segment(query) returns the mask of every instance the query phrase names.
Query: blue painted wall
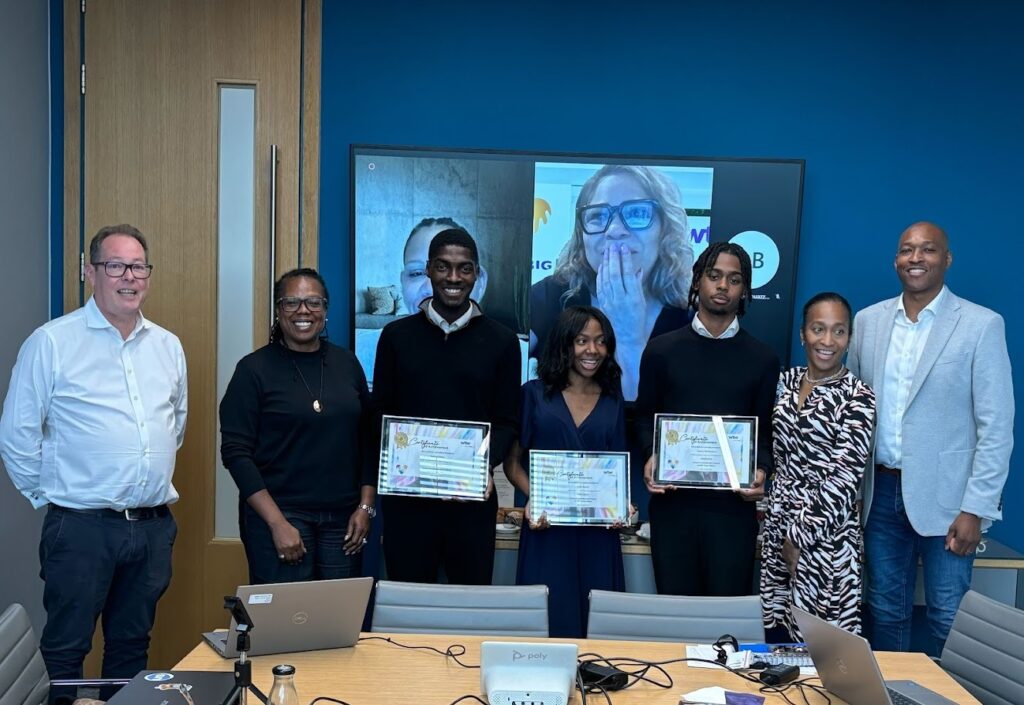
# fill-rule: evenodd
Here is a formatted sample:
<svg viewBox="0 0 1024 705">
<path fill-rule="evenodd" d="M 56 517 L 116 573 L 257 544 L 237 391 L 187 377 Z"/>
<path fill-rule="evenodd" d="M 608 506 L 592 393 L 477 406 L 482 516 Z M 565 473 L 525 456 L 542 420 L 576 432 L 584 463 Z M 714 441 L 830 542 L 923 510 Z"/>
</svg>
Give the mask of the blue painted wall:
<svg viewBox="0 0 1024 705">
<path fill-rule="evenodd" d="M 1024 4 L 997 1 L 852 3 L 843 8 L 820 2 L 773 3 L 612 1 L 419 2 L 324 0 L 320 266 L 333 293 L 332 332 L 341 342 L 349 327 L 349 144 L 356 143 L 675 155 L 806 158 L 805 185 L 797 297 L 800 302 L 823 288 L 838 290 L 858 309 L 900 291 L 892 264 L 899 233 L 914 220 L 933 219 L 949 231 L 955 260 L 947 281 L 955 293 L 1000 311 L 1006 319 L 1017 401 L 1024 404 L 1024 287 L 1018 268 L 1024 254 L 1022 187 L 1024 91 Z M 1024 432 L 1017 422 L 1015 462 L 1006 490 L 1005 520 L 993 527 L 992 536 L 1024 551 Z"/>
</svg>

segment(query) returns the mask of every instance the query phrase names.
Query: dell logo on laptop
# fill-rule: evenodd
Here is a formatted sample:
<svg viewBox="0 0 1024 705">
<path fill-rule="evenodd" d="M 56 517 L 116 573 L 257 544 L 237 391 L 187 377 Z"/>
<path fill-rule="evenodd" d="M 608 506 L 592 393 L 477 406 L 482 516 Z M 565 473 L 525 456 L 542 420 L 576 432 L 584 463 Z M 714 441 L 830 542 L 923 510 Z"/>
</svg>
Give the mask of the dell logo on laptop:
<svg viewBox="0 0 1024 705">
<path fill-rule="evenodd" d="M 292 618 L 292 622 L 297 625 L 302 625 L 307 623 L 309 616 L 306 612 L 301 611 L 294 614 Z"/>
</svg>

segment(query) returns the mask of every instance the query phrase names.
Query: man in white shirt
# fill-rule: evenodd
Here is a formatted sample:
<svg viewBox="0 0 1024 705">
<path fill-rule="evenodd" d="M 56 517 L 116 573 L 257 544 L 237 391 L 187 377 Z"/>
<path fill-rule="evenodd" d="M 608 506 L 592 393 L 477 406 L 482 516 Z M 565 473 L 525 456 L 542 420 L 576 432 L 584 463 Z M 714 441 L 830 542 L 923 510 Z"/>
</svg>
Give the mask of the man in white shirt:
<svg viewBox="0 0 1024 705">
<path fill-rule="evenodd" d="M 894 265 L 903 287 L 902 294 L 857 313 L 847 366 L 876 391 L 878 416 L 873 466 L 865 476 L 865 507 L 870 508 L 865 529 L 867 622 L 870 639 L 875 650 L 909 650 L 914 591 L 918 558 L 922 561 L 930 642 L 927 649 L 932 655 L 940 654 L 961 599 L 970 586 L 974 554 L 984 530 L 1001 516 L 1001 495 L 1008 471 L 1012 446 L 1014 405 L 1011 372 L 1003 319 L 995 312 L 956 297 L 944 284 L 944 274 L 953 261 L 945 231 L 930 222 L 918 222 L 902 233 Z"/>
<path fill-rule="evenodd" d="M 142 234 L 130 225 L 104 226 L 91 241 L 86 275 L 95 292 L 83 308 L 42 325 L 23 343 L 12 376 L 0 423 L 0 454 L 15 486 L 36 508 L 47 507 L 39 546 L 47 621 L 41 637 L 41 650 L 51 679 L 80 678 L 98 617 L 102 614 L 105 648 L 102 671 L 103 678 L 132 677 L 147 665 L 147 650 L 157 602 L 169 584 L 176 525 L 167 507 L 179 498 L 171 482 L 176 453 L 184 436 L 187 396 L 186 371 L 182 346 L 174 335 L 144 318 L 141 309 L 149 288 L 148 246 Z"/>
</svg>

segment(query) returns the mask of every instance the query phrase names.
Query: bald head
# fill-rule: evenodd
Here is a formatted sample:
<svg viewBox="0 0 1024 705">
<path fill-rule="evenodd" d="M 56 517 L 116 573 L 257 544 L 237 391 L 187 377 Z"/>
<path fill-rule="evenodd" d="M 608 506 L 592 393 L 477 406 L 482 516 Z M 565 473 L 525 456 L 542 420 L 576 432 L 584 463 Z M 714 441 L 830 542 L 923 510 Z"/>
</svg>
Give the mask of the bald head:
<svg viewBox="0 0 1024 705">
<path fill-rule="evenodd" d="M 912 233 L 917 233 L 927 237 L 937 243 L 941 242 L 944 249 L 949 250 L 948 238 L 947 234 L 941 227 L 934 223 L 927 221 L 921 221 L 911 224 L 901 235 L 900 243 Z"/>
<path fill-rule="evenodd" d="M 944 275 L 952 261 L 947 235 L 942 228 L 931 222 L 922 221 L 912 224 L 901 234 L 895 264 L 895 268 L 903 286 L 904 294 L 911 294 L 926 303 L 940 292 L 944 284 Z"/>
</svg>

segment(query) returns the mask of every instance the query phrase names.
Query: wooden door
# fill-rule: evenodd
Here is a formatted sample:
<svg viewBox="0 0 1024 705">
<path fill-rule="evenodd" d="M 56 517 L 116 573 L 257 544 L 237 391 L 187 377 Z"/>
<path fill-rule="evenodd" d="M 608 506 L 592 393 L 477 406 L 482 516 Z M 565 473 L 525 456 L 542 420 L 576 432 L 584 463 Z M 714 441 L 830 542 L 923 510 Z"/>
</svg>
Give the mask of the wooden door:
<svg viewBox="0 0 1024 705">
<path fill-rule="evenodd" d="M 137 226 L 148 238 L 154 273 L 144 315 L 178 335 L 186 353 L 189 379 L 189 411 L 185 441 L 178 454 L 174 482 L 182 498 L 173 510 L 179 526 L 171 586 L 159 605 L 150 653 L 150 667 L 169 668 L 195 645 L 203 630 L 227 625 L 221 597 L 247 581 L 240 542 L 214 537 L 214 472 L 219 443 L 216 432 L 217 256 L 219 93 L 221 85 L 252 85 L 255 89 L 254 311 L 222 311 L 220 316 L 253 316 L 255 348 L 267 339 L 271 266 L 277 274 L 301 264 L 316 267 L 318 163 L 320 3 L 300 0 L 100 0 L 65 0 L 65 311 L 77 309 L 89 294 L 80 280 L 80 256 L 94 232 L 103 225 L 126 222 Z M 279 147 L 276 184 L 276 262 L 270 265 L 271 201 L 271 144 Z M 99 661 L 95 649 L 86 666 L 93 673 Z M 80 65 L 84 59 L 85 90 L 81 92 Z"/>
</svg>

